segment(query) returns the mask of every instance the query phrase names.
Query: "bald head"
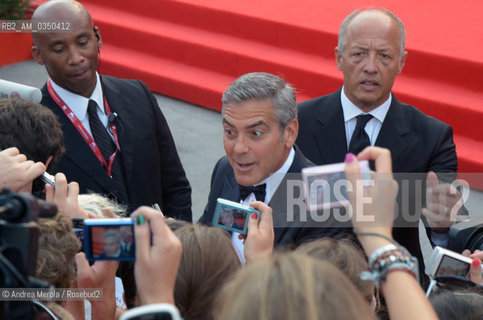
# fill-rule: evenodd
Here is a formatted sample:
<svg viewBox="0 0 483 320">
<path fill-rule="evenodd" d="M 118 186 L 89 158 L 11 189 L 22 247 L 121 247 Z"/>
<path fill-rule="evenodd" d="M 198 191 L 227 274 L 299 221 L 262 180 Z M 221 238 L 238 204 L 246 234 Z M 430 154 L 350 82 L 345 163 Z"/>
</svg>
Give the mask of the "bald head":
<svg viewBox="0 0 483 320">
<path fill-rule="evenodd" d="M 43 3 L 35 10 L 32 16 L 32 22 L 34 23 L 44 21 L 64 21 L 73 23 L 80 18 L 93 26 L 92 18 L 84 6 L 79 2 L 71 0 L 54 0 Z M 32 37 L 35 45 L 39 45 L 39 41 L 42 41 L 42 33 L 32 33 Z M 72 29 L 76 29 L 76 25 L 72 25 Z"/>
<path fill-rule="evenodd" d="M 405 47 L 406 37 L 405 28 L 403 23 L 395 14 L 388 10 L 384 8 L 376 8 L 378 9 L 355 10 L 344 19 L 339 30 L 338 41 L 338 46 L 339 50 L 343 55 L 345 47 L 347 43 L 347 34 L 349 27 L 354 25 L 362 19 L 370 17 L 380 20 L 385 20 L 389 23 L 394 23 L 397 27 L 400 36 L 399 41 L 399 53 L 400 57 L 403 55 Z"/>
<path fill-rule="evenodd" d="M 102 45 L 102 41 L 98 29 L 94 27 L 92 19 L 86 8 L 76 1 L 68 0 L 53 0 L 45 3 L 38 7 L 33 14 L 32 23 L 41 22 L 64 22 L 69 25 L 69 32 L 43 32 L 31 33 L 35 44 L 32 48 L 33 57 L 38 63 L 45 66 L 51 80 L 61 87 L 73 93 L 89 98 L 96 86 L 97 76 L 96 72 L 99 60 L 99 51 Z"/>
<path fill-rule="evenodd" d="M 404 51 L 404 28 L 397 17 L 385 9 L 355 11 L 345 19 L 341 27 L 339 42 L 339 47 L 335 48 L 335 56 L 338 69 L 344 73 L 344 92 L 351 102 L 363 111 L 368 112 L 380 106 L 389 99 L 396 76 L 401 73 L 408 53 Z"/>
</svg>

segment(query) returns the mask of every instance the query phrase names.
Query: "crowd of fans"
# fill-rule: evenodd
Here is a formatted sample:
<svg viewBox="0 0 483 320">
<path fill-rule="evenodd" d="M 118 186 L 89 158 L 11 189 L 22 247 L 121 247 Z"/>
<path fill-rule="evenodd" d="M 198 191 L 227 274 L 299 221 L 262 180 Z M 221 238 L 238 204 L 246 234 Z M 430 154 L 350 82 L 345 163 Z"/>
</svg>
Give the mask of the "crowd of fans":
<svg viewBox="0 0 483 320">
<path fill-rule="evenodd" d="M 55 186 L 41 181 L 40 176 L 61 161 L 74 173 L 81 164 L 71 161 L 73 145 L 63 159 L 65 131 L 70 122 L 59 124 L 59 116 L 46 107 L 21 98 L 0 99 L 0 186 L 16 193 L 28 193 L 56 204 L 58 212 L 54 218 L 39 218 L 35 225 L 38 229 L 38 248 L 35 277 L 55 288 L 102 289 L 102 299 L 44 301 L 26 302 L 36 306 L 37 318 L 86 319 L 115 319 L 128 316 L 131 310 L 143 311 L 143 306 L 175 306 L 183 319 L 331 319 L 483 319 L 483 293 L 481 267 L 483 252 L 464 252 L 473 259 L 468 278 L 449 277 L 437 279 L 436 289 L 426 298 L 416 256 L 393 239 L 394 215 L 399 186 L 393 176 L 393 163 L 390 149 L 372 146 L 345 154 L 345 175 L 351 186 L 362 186 L 347 189 L 352 215 L 349 237 L 337 237 L 330 226 L 311 228 L 298 225 L 280 226 L 275 223 L 282 207 L 275 194 L 281 183 L 273 173 L 279 169 L 288 174 L 296 164 L 298 172 L 306 165 L 312 165 L 295 145 L 299 127 L 294 90 L 280 78 L 266 73 L 253 73 L 241 77 L 232 83 L 223 96 L 223 120 L 227 157 L 220 159 L 214 171 L 208 206 L 199 223 L 191 223 L 190 190 L 166 124 L 156 105 L 138 113 L 142 116 L 152 111 L 164 128 L 154 126 L 162 141 L 156 147 L 172 169 L 160 168 L 158 186 L 169 180 L 171 186 L 153 194 L 149 201 L 159 196 L 160 206 L 129 208 L 138 201 L 135 187 L 123 168 L 130 160 L 124 142 L 127 135 L 119 129 L 120 146 L 115 126 L 105 113 L 104 137 L 96 136 L 96 126 L 101 120 L 94 110 L 85 124 L 90 123 L 94 145 L 105 139 L 114 157 L 119 151 L 124 157 L 114 160 L 98 152 L 100 163 L 93 161 L 115 192 L 108 195 L 92 193 L 78 194 L 90 187 L 67 179 L 62 171 L 55 174 Z M 63 89 L 84 97 L 89 109 L 97 103 L 90 98 L 98 90 L 109 92 L 109 78 L 100 78 L 95 71 L 102 40 L 86 9 L 76 1 L 62 0 L 40 6 L 34 18 L 64 15 L 74 18 L 85 31 L 76 39 L 68 39 L 66 47 L 49 52 L 49 35 L 35 35 L 34 55 L 38 62 L 46 65 L 50 78 L 44 93 L 51 101 L 50 90 Z M 248 233 L 244 235 L 209 226 L 218 195 L 239 196 L 232 192 L 231 182 L 249 190 L 238 202 L 245 202 L 260 213 L 247 217 Z M 101 252 L 96 261 L 89 261 L 79 231 L 74 223 L 88 219 L 116 220 L 126 216 L 134 221 L 134 229 L 105 230 Z M 395 25 L 396 17 L 384 10 L 370 10 L 348 16 L 360 22 L 359 31 L 368 28 L 367 21 L 379 23 L 397 39 L 402 36 Z M 59 78 L 61 54 L 69 50 L 77 50 L 96 62 L 86 70 L 77 70 L 65 79 Z M 433 177 L 432 196 L 424 214 L 431 224 L 440 214 L 439 197 L 448 187 Z M 340 29 L 352 32 L 336 51 L 339 69 L 349 68 L 350 59 L 362 60 L 364 53 L 344 58 L 345 41 L 354 41 L 356 31 L 348 20 Z M 367 172 L 361 172 L 358 160 L 374 160 L 375 166 L 370 184 L 358 183 Z M 449 227 L 450 214 L 445 212 L 443 222 L 427 227 L 434 240 Z M 149 105 L 155 99 L 142 84 L 124 83 L 126 90 L 146 94 Z M 0 304 L 0 317 L 11 317 L 12 305 L 2 300 Z M 66 64 L 84 64 L 82 54 L 71 54 Z M 378 55 L 386 66 L 394 63 L 386 52 Z M 401 52 L 402 65 L 389 71 L 395 75 L 401 71 L 407 54 Z M 365 79 L 362 86 L 373 88 L 380 85 L 374 80 Z M 458 193 L 449 205 L 460 204 L 458 211 L 464 211 Z M 254 149 L 250 157 L 243 158 L 241 148 Z M 255 189 L 262 181 L 265 189 L 261 195 Z M 81 176 L 94 185 L 97 177 L 84 177 L 85 171 Z M 359 218 L 369 214 L 373 221 Z M 59 82 L 59 87 L 52 88 L 51 82 Z M 147 119 L 138 119 L 143 125 L 151 120 Z M 450 133 L 447 143 L 454 147 Z M 456 162 L 456 153 L 448 149 Z M 129 130 L 126 116 L 124 130 Z M 391 82 L 385 93 L 390 95 Z"/>
<path fill-rule="evenodd" d="M 353 220 L 354 228 L 358 236 L 358 243 L 347 240 L 320 239 L 302 244 L 295 250 L 273 250 L 274 235 L 271 208 L 261 202 L 252 202 L 252 206 L 261 212 L 261 218 L 250 222 L 244 248 L 247 265 L 241 265 L 226 230 L 172 219 L 149 207 L 140 207 L 131 216 L 135 220 L 136 262 L 95 261 L 91 266 L 80 249 L 82 245 L 72 230 L 71 218 L 118 218 L 126 215 L 122 208 L 111 200 L 95 194 L 79 195 L 76 182 L 67 183 L 63 174 L 56 174 L 56 189 L 47 187 L 47 198 L 58 205 L 60 211 L 55 218 L 38 220 L 39 236 L 39 249 L 37 263 L 37 277 L 57 288 L 103 288 L 103 301 L 92 301 L 87 308 L 83 301 L 45 302 L 46 306 L 60 318 L 92 318 L 113 319 L 120 316 L 126 309 L 148 304 L 169 303 L 176 306 L 184 319 L 342 319 L 349 317 L 375 319 L 381 308 L 380 295 L 384 300 L 390 319 L 477 319 L 483 315 L 482 288 L 476 284 L 464 283 L 457 286 L 443 285 L 427 299 L 412 270 L 408 268 L 389 269 L 380 281 L 362 280 L 360 274 L 375 267 L 370 263 L 381 249 L 392 244 L 392 216 L 398 185 L 378 181 L 378 173 L 391 173 L 390 153 L 382 148 L 370 147 L 361 154 L 376 161 L 375 184 L 366 190 L 372 198 L 375 221 L 371 224 Z M 28 154 L 33 144 L 11 147 L 3 142 L 20 139 L 20 135 L 13 139 L 2 139 L 0 158 L 0 184 L 14 191 L 28 191 L 45 168 L 42 163 L 29 160 L 19 149 Z M 26 100 L 7 99 L 0 101 L 0 114 L 13 105 L 22 117 L 33 117 L 24 113 L 23 109 L 48 112 Z M 355 156 L 349 154 L 346 159 L 346 172 L 348 177 L 355 180 L 359 170 Z M 116 302 L 116 273 L 121 277 L 124 285 L 122 296 L 125 307 Z M 475 283 L 481 283 L 481 268 L 474 265 L 471 280 Z M 353 191 L 350 199 L 354 208 L 358 208 L 357 202 L 363 200 Z M 408 252 L 397 246 L 391 251 L 397 256 L 405 257 Z M 481 260 L 483 253 L 477 252 L 471 256 Z M 44 122 L 38 116 L 35 122 Z"/>
</svg>

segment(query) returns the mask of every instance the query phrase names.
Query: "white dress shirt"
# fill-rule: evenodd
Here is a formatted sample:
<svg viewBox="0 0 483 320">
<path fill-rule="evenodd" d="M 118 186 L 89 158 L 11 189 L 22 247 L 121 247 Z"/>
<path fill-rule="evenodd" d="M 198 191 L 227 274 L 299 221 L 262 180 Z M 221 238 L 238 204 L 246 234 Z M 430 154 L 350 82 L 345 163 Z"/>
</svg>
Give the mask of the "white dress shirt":
<svg viewBox="0 0 483 320">
<path fill-rule="evenodd" d="M 87 110 L 88 103 L 90 99 L 94 100 L 98 106 L 97 110 L 99 118 L 106 128 L 108 124 L 108 118 L 106 114 L 105 110 L 102 87 L 100 83 L 100 78 L 96 71 L 96 77 L 97 79 L 95 88 L 90 97 L 91 98 L 87 98 L 82 96 L 71 92 L 63 88 L 58 85 L 51 79 L 51 83 L 53 88 L 58 95 L 72 111 L 92 137 Z M 108 132 L 112 138 L 113 137 L 109 129 Z"/>
<path fill-rule="evenodd" d="M 257 186 L 262 184 L 266 184 L 266 193 L 264 203 L 267 204 L 269 203 L 273 195 L 279 186 L 292 164 L 295 156 L 295 151 L 293 147 L 292 147 L 286 160 L 280 169 L 276 171 L 276 172 L 260 182 L 253 186 Z M 232 242 L 239 259 L 242 264 L 246 264 L 246 260 L 244 254 L 244 247 L 243 240 L 238 239 L 239 233 L 233 231 L 232 236 Z M 247 205 L 252 201 L 256 201 L 255 195 L 252 192 L 246 199 L 242 199 L 240 203 Z"/>
<path fill-rule="evenodd" d="M 388 99 L 380 106 L 370 111 L 369 113 L 374 117 L 366 123 L 365 130 L 369 137 L 372 146 L 374 146 L 383 123 L 392 101 L 392 95 L 390 95 Z M 364 112 L 351 102 L 345 94 L 342 87 L 341 94 L 341 101 L 344 117 L 346 134 L 347 144 L 347 148 L 349 148 L 351 138 L 357 123 L 356 117 L 361 114 L 367 114 Z M 444 247 L 447 247 L 448 241 L 448 235 L 445 233 L 437 233 L 431 230 L 430 235 L 432 242 L 436 245 Z"/>
<path fill-rule="evenodd" d="M 362 114 L 370 114 L 374 117 L 366 123 L 365 130 L 370 140 L 372 147 L 376 141 L 384 120 L 391 104 L 392 98 L 391 94 L 389 97 L 383 104 L 367 113 L 363 111 L 351 102 L 345 94 L 342 87 L 341 94 L 341 102 L 343 111 L 345 126 L 345 130 L 347 142 L 347 148 L 349 148 L 351 138 L 355 129 L 357 122 L 356 117 Z"/>
</svg>

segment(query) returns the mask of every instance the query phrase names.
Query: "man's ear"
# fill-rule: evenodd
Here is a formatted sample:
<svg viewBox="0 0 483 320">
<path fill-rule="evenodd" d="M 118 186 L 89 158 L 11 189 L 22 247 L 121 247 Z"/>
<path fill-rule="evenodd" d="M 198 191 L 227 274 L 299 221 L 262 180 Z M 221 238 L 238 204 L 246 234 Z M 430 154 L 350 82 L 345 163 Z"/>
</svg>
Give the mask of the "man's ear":
<svg viewBox="0 0 483 320">
<path fill-rule="evenodd" d="M 340 51 L 338 47 L 335 47 L 335 61 L 337 66 L 340 71 L 342 71 L 342 61 L 343 57 L 341 52 Z"/>
<path fill-rule="evenodd" d="M 284 134 L 283 132 L 284 137 L 283 142 L 286 148 L 290 148 L 294 145 L 298 135 L 299 123 L 297 119 L 292 119 L 286 126 L 284 129 Z"/>
<path fill-rule="evenodd" d="M 97 40 L 97 44 L 98 52 L 102 46 L 102 38 L 99 31 L 99 28 L 96 26 L 93 27 L 94 34 Z"/>
<path fill-rule="evenodd" d="M 405 63 L 408 53 L 409 52 L 405 51 L 404 52 L 400 58 L 399 62 L 398 73 L 399 74 L 401 73 L 405 64 Z"/>
<path fill-rule="evenodd" d="M 46 64 L 41 56 L 40 51 L 38 47 L 34 45 L 35 46 L 32 46 L 31 50 L 33 58 L 35 59 L 38 64 L 42 65 Z"/>
<path fill-rule="evenodd" d="M 45 163 L 45 167 L 48 168 L 53 158 L 53 156 L 49 156 Z"/>
</svg>

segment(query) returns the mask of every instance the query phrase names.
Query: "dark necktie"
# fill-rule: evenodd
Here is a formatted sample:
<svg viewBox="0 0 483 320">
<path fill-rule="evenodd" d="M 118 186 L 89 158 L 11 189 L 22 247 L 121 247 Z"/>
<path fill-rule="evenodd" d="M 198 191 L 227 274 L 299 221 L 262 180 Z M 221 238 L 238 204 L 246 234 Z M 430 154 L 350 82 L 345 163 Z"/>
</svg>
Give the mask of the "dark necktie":
<svg viewBox="0 0 483 320">
<path fill-rule="evenodd" d="M 98 104 L 93 100 L 89 100 L 87 111 L 89 116 L 89 123 L 92 135 L 101 153 L 107 164 L 109 164 L 109 158 L 116 150 L 116 146 L 114 142 L 111 138 L 106 129 L 100 120 L 97 111 Z M 118 152 L 111 167 L 111 171 L 113 184 L 116 190 L 111 190 L 118 198 L 118 202 L 128 202 L 127 192 L 124 179 L 120 154 Z"/>
<path fill-rule="evenodd" d="M 374 117 L 369 114 L 362 114 L 357 117 L 357 122 L 356 127 L 351 138 L 349 146 L 349 152 L 356 155 L 362 151 L 366 147 L 371 145 L 369 137 L 365 131 L 365 127 L 368 121 Z"/>
<path fill-rule="evenodd" d="M 264 202 L 266 193 L 266 184 L 260 184 L 262 185 L 254 186 L 250 186 L 248 187 L 239 185 L 239 190 L 240 200 L 244 200 L 252 193 L 254 193 L 256 200 Z"/>
</svg>

